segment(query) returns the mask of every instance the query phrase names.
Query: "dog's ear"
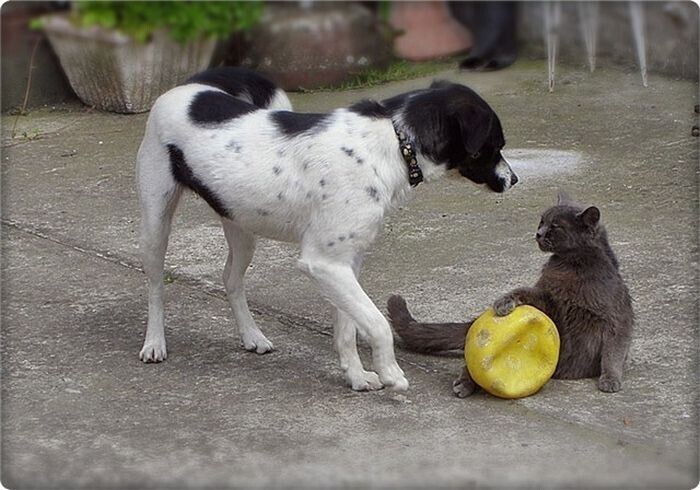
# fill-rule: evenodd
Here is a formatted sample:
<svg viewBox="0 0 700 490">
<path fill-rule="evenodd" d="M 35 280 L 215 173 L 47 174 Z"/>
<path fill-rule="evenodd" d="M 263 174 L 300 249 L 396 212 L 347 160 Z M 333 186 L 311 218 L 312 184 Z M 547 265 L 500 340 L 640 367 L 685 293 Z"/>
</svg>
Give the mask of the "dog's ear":
<svg viewBox="0 0 700 490">
<path fill-rule="evenodd" d="M 487 141 L 492 130 L 492 126 L 494 121 L 494 115 L 492 112 L 476 106 L 470 106 L 467 110 L 461 111 L 457 114 L 458 121 L 460 128 L 463 143 L 468 154 L 473 155 L 477 154 Z"/>
<path fill-rule="evenodd" d="M 434 89 L 447 88 L 453 85 L 453 83 L 445 80 L 434 80 L 430 86 L 429 89 Z"/>
<path fill-rule="evenodd" d="M 577 218 L 581 220 L 588 228 L 592 229 L 596 227 L 600 220 L 600 212 L 598 208 L 592 205 L 577 215 Z"/>
</svg>

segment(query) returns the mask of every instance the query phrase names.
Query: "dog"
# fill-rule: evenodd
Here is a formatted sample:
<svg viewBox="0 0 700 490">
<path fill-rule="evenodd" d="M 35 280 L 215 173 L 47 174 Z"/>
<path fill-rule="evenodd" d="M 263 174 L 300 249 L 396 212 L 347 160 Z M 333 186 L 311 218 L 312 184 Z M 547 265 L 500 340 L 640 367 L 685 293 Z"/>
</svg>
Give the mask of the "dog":
<svg viewBox="0 0 700 490">
<path fill-rule="evenodd" d="M 166 360 L 163 301 L 163 267 L 172 218 L 183 189 L 194 191 L 220 216 L 229 250 L 223 276 L 228 299 L 245 349 L 262 355 L 274 348 L 252 319 L 244 291 L 244 275 L 254 253 L 256 235 L 300 244 L 299 268 L 317 284 L 325 298 L 335 306 L 334 343 L 347 384 L 359 392 L 387 387 L 403 392 L 409 385 L 395 358 L 391 326 L 357 281 L 364 254 L 380 230 L 386 213 L 402 202 L 421 179 L 431 180 L 452 170 L 499 193 L 517 183 L 518 179 L 500 153 L 505 141 L 499 119 L 486 102 L 466 86 L 440 81 L 428 87 L 380 101 L 367 100 L 325 114 L 295 113 L 285 93 L 260 75 L 240 68 L 221 68 L 204 72 L 160 96 L 154 103 L 137 156 L 137 179 L 142 217 L 140 245 L 144 269 L 149 282 L 147 331 L 140 357 L 145 363 Z M 374 371 L 364 370 L 355 341 L 358 331 L 371 345 Z"/>
</svg>

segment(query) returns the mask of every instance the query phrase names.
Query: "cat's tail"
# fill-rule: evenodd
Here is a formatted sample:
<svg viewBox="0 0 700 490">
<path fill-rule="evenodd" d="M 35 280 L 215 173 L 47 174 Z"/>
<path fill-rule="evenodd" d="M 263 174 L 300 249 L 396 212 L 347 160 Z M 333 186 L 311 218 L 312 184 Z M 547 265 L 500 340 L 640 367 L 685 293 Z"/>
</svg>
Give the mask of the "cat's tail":
<svg viewBox="0 0 700 490">
<path fill-rule="evenodd" d="M 472 322 L 462 323 L 419 323 L 409 313 L 405 300 L 400 295 L 392 295 L 389 299 L 387 304 L 390 321 L 395 332 L 402 339 L 403 347 L 408 350 L 425 353 L 454 350 L 460 350 L 464 348 L 466 334 Z"/>
</svg>

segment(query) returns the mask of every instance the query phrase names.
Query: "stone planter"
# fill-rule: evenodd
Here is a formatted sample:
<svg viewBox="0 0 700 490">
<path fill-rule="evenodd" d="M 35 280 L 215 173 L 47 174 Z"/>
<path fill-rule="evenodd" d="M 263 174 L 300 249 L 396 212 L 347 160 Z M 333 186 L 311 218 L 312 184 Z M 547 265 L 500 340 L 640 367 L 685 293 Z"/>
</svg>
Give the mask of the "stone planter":
<svg viewBox="0 0 700 490">
<path fill-rule="evenodd" d="M 306 7 L 300 7 L 297 3 L 269 2 L 261 21 L 251 34 L 252 43 L 243 64 L 269 76 L 285 89 L 291 90 L 338 85 L 352 76 L 368 68 L 386 66 L 391 58 L 390 40 L 387 32 L 368 9 L 359 4 L 347 2 L 316 2 Z"/>
<path fill-rule="evenodd" d="M 158 96 L 209 65 L 216 43 L 215 39 L 206 39 L 180 44 L 170 38 L 165 31 L 156 32 L 148 42 L 140 43 L 121 33 L 95 26 L 86 29 L 74 26 L 63 14 L 44 18 L 44 30 L 76 94 L 86 104 L 103 110 L 122 113 L 134 113 L 148 111 Z"/>
</svg>

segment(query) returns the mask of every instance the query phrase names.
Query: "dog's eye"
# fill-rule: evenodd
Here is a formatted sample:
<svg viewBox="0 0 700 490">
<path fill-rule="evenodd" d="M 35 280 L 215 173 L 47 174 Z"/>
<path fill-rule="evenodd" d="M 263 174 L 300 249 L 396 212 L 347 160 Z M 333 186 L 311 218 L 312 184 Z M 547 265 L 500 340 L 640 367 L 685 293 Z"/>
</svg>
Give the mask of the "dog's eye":
<svg viewBox="0 0 700 490">
<path fill-rule="evenodd" d="M 480 152 L 478 151 L 476 152 L 472 154 L 471 153 L 471 158 L 474 159 L 478 158 L 480 156 Z"/>
</svg>

